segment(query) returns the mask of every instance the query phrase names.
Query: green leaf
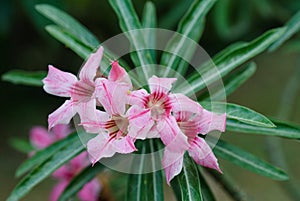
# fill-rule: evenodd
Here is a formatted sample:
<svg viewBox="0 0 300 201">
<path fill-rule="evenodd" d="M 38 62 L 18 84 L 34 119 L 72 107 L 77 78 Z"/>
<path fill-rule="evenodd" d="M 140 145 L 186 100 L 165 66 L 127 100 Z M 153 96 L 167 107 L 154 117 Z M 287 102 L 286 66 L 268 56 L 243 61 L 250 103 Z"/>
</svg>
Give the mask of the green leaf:
<svg viewBox="0 0 300 201">
<path fill-rule="evenodd" d="M 77 142 L 77 133 L 72 133 L 74 134 L 71 134 L 67 137 L 59 141 L 58 141 L 44 149 L 36 152 L 31 158 L 29 158 L 24 162 L 23 162 L 17 170 L 16 172 L 16 176 L 18 177 L 22 175 L 31 169 L 46 161 L 47 160 L 61 149 L 68 145 L 74 143 L 76 140 Z"/>
<path fill-rule="evenodd" d="M 218 90 L 212 92 L 212 94 L 209 94 L 209 92 L 207 92 L 200 96 L 200 100 L 208 101 L 212 100 L 215 101 L 219 101 L 223 99 L 225 95 L 227 96 L 225 97 L 227 97 L 236 90 L 243 84 L 255 73 L 256 69 L 256 65 L 254 62 L 250 62 L 252 63 L 248 64 L 242 68 L 237 71 L 233 73 L 229 76 L 225 78 L 224 83 L 224 89 L 218 89 Z M 226 94 L 224 94 L 224 90 Z"/>
<path fill-rule="evenodd" d="M 46 78 L 46 72 L 42 71 L 38 71 L 32 72 L 20 70 L 12 70 L 2 75 L 2 80 L 5 81 L 10 82 L 15 84 L 19 84 L 31 86 L 43 86 L 42 80 L 45 76 Z"/>
<path fill-rule="evenodd" d="M 27 140 L 22 139 L 14 137 L 9 139 L 9 144 L 15 149 L 21 152 L 25 153 L 29 153 L 34 150 L 34 147 L 30 144 L 31 143 Z"/>
<path fill-rule="evenodd" d="M 92 167 L 90 166 L 86 168 L 73 178 L 64 190 L 60 196 L 58 200 L 61 201 L 68 200 L 72 198 L 72 197 L 76 195 L 76 193 L 80 191 L 84 185 L 96 177 L 98 173 L 104 170 L 105 168 L 101 163 L 97 163 Z"/>
<path fill-rule="evenodd" d="M 253 125 L 245 124 L 245 123 L 230 119 L 228 119 L 226 123 L 226 130 L 236 132 L 246 133 L 255 134 L 259 134 L 275 136 L 283 137 L 285 138 L 300 139 L 300 126 L 298 125 L 293 125 L 288 123 L 275 120 L 272 119 L 272 121 L 276 127 L 272 128 L 255 126 Z"/>
<path fill-rule="evenodd" d="M 188 63 L 182 60 L 178 55 L 184 55 L 183 58 L 188 58 L 187 60 L 191 59 L 197 46 L 197 42 L 200 38 L 204 29 L 204 25 L 205 17 L 209 11 L 216 1 L 217 0 L 195 0 L 181 20 L 178 27 L 176 31 L 183 35 L 174 35 L 170 40 L 167 45 L 166 49 L 162 55 L 161 64 L 162 65 L 172 68 L 167 68 L 165 72 L 165 77 L 169 74 L 171 69 L 172 69 L 181 74 L 184 74 L 188 65 Z"/>
<path fill-rule="evenodd" d="M 275 125 L 268 118 L 261 114 L 253 110 L 246 107 L 235 104 L 230 103 L 218 102 L 212 102 L 214 103 L 208 102 L 201 102 L 200 104 L 205 108 L 209 110 L 213 110 L 211 109 L 212 105 L 214 111 L 222 111 L 226 106 L 226 115 L 227 119 L 233 119 L 247 124 L 259 126 L 264 127 L 275 127 Z"/>
<path fill-rule="evenodd" d="M 40 5 L 36 5 L 36 10 L 49 19 L 58 25 L 66 30 L 74 36 L 79 39 L 79 41 L 83 43 L 85 45 L 91 48 L 92 50 L 99 46 L 99 42 L 95 36 L 85 27 L 81 24 L 75 19 L 65 12 L 53 6 L 45 4 L 38 4 Z"/>
<path fill-rule="evenodd" d="M 221 140 L 219 140 L 217 144 L 213 149 L 216 156 L 220 157 L 229 161 L 244 168 L 261 175 L 264 176 L 271 178 L 275 180 L 287 180 L 288 178 L 287 174 L 283 171 L 280 169 L 275 167 L 264 161 L 249 153 Z"/>
<path fill-rule="evenodd" d="M 274 51 L 279 47 L 285 42 L 289 39 L 296 33 L 300 30 L 300 11 L 298 11 L 285 25 L 286 29 L 283 35 L 269 47 L 269 51 Z"/>
<path fill-rule="evenodd" d="M 18 200 L 24 196 L 34 187 L 42 181 L 49 176 L 56 170 L 70 160 L 79 154 L 85 149 L 82 144 L 77 135 L 75 139 L 75 140 L 66 146 L 62 148 L 45 161 L 36 167 L 27 175 L 21 180 L 13 190 L 7 201 L 14 201 Z"/>
<path fill-rule="evenodd" d="M 203 201 L 214 201 L 216 200 L 213 194 L 211 189 L 207 183 L 201 171 L 199 171 L 199 173 L 201 184 L 201 190 L 203 198 Z M 199 170 L 199 167 L 198 168 Z"/>
<path fill-rule="evenodd" d="M 139 165 L 141 172 L 137 174 L 133 174 L 129 175 L 128 181 L 127 190 L 126 200 L 131 201 L 141 201 L 139 200 L 148 201 L 162 201 L 164 200 L 163 193 L 163 187 L 162 174 L 161 170 L 154 172 L 143 174 L 142 171 L 144 166 L 146 165 L 150 165 L 155 166 L 155 159 L 154 159 L 150 161 L 145 161 L 143 157 L 141 157 L 142 159 L 138 161 L 137 161 Z M 142 147 L 138 149 L 141 150 L 139 153 L 140 154 L 152 153 L 158 150 L 157 149 L 156 141 L 151 139 L 146 141 L 141 141 Z"/>
<path fill-rule="evenodd" d="M 67 30 L 56 25 L 49 25 L 45 27 L 46 31 L 56 39 L 62 43 L 72 50 L 79 56 L 84 59 L 87 59 L 90 54 L 92 53 L 92 49 L 86 46 L 79 41 L 69 32 Z"/>
<path fill-rule="evenodd" d="M 196 164 L 195 163 L 188 155 L 189 154 L 185 154 L 184 157 L 183 167 L 181 173 L 171 180 L 171 185 L 176 196 L 178 201 L 203 201 L 200 179 L 199 175 L 199 171 Z"/>
<path fill-rule="evenodd" d="M 200 68 L 201 73 L 201 77 L 197 72 L 188 77 L 188 81 L 192 86 L 186 89 L 184 88 L 181 90 L 184 94 L 189 95 L 193 93 L 197 92 L 203 89 L 207 85 L 212 84 L 213 82 L 226 75 L 237 67 L 254 57 L 261 53 L 265 50 L 284 33 L 285 28 L 280 28 L 274 29 L 268 31 L 259 37 L 248 43 L 241 42 L 236 45 L 232 45 L 222 51 L 222 54 L 219 54 L 215 57 L 213 59 L 214 64 L 210 62 Z M 218 73 L 215 72 L 216 69 L 212 69 L 215 63 Z M 205 80 L 201 79 L 204 78 Z"/>
<path fill-rule="evenodd" d="M 148 3 L 147 1 L 143 10 L 143 15 L 142 22 L 143 28 L 150 28 L 144 31 L 144 37 L 147 49 L 149 49 L 153 61 L 157 60 L 156 59 L 156 53 L 155 49 L 156 41 L 156 35 L 155 30 L 157 22 L 156 15 L 156 10 L 155 6 L 152 2 L 148 1 Z"/>
<path fill-rule="evenodd" d="M 120 26 L 123 32 L 126 32 L 126 35 L 131 43 L 137 57 L 137 59 L 133 59 L 133 61 L 136 67 L 146 67 L 149 64 L 153 63 L 152 57 L 150 53 L 146 48 L 147 47 L 144 40 L 144 31 L 140 29 L 142 28 L 142 27 L 137 15 L 133 7 L 131 0 L 109 0 L 109 2 L 117 15 L 117 16 L 119 20 Z M 149 76 L 147 71 L 143 68 L 143 72 L 145 81 L 147 81 Z"/>
</svg>

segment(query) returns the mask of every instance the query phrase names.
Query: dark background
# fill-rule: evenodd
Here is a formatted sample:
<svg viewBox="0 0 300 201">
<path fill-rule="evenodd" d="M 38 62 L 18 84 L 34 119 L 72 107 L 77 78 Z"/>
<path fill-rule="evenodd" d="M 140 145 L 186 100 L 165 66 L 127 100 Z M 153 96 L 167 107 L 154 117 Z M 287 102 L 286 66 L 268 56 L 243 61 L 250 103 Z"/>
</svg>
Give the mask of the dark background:
<svg viewBox="0 0 300 201">
<path fill-rule="evenodd" d="M 76 73 L 84 60 L 55 40 L 42 28 L 50 22 L 34 11 L 34 5 L 39 3 L 48 2 L 66 11 L 86 26 L 102 41 L 121 32 L 114 12 L 106 1 L 79 0 L 53 1 L 26 0 L 20 1 L 15 0 L 11 1 L 5 0 L 0 2 L 0 24 L 1 64 L 0 75 L 12 69 L 35 70 L 46 70 L 49 63 L 68 71 Z M 9 144 L 9 139 L 13 137 L 28 138 L 28 132 L 33 125 L 47 125 L 47 115 L 62 103 L 63 99 L 46 94 L 41 88 L 37 88 L 11 84 L 6 82 L 1 82 L 0 88 L 1 98 L 1 118 L 0 135 L 2 136 L 0 144 L 0 200 L 4 200 L 19 180 L 14 177 L 15 170 L 27 156 L 13 149 Z M 205 31 L 199 44 L 212 56 L 233 41 L 250 40 L 261 34 L 267 29 L 280 26 L 287 20 L 300 8 L 300 4 L 298 0 L 280 1 L 256 0 L 246 1 L 220 0 L 209 14 Z M 258 69 L 255 75 L 243 86 L 229 97 L 228 101 L 249 107 L 269 116 L 278 117 L 278 109 L 285 84 L 294 73 L 296 68 L 300 68 L 300 52 L 291 48 L 292 41 L 273 53 L 266 53 L 256 58 Z M 221 160 L 220 164 L 225 173 L 230 175 L 239 183 L 241 188 L 255 200 L 289 201 L 287 194 L 281 189 L 278 183 L 233 165 L 226 161 Z M 178 20 L 189 6 L 191 0 L 184 1 L 174 0 L 155 0 L 160 28 L 175 29 Z M 225 133 L 222 138 L 263 158 L 268 160 L 265 150 L 265 137 L 258 135 L 248 135 L 236 133 Z M 291 140 L 282 140 L 286 158 L 290 169 L 290 176 L 299 182 L 300 175 L 299 171 L 299 143 Z M 51 188 L 53 181 L 49 178 L 27 196 L 24 200 L 45 200 Z M 300 99 L 299 92 L 295 104 L 285 106 L 293 108 L 288 121 L 300 123 Z M 134 0 L 134 4 L 140 17 L 146 1 L 142 0 Z M 230 26 L 224 29 L 222 22 L 222 12 L 228 13 L 228 19 Z M 224 193 L 217 191 L 221 201 L 230 199 Z M 228 1 L 229 8 L 225 8 Z"/>
</svg>

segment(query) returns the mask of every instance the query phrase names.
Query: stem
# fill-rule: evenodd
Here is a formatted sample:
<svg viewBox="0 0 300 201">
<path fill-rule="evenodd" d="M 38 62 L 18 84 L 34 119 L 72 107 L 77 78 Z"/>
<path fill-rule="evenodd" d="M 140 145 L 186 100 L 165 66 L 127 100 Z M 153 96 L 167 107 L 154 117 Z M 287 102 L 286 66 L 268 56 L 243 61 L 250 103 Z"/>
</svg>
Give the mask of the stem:
<svg viewBox="0 0 300 201">
<path fill-rule="evenodd" d="M 296 67 L 295 72 L 292 76 L 290 80 L 287 82 L 282 95 L 277 115 L 279 117 L 282 119 L 288 120 L 290 117 L 293 110 L 293 106 L 295 103 L 297 93 L 300 88 L 299 82 L 300 78 L 300 62 Z M 288 165 L 286 162 L 281 142 L 281 138 L 274 138 L 269 136 L 265 136 L 266 151 L 272 163 L 284 169 L 290 173 Z M 288 194 L 292 200 L 300 200 L 300 193 L 296 181 L 291 177 L 290 181 L 280 182 L 281 186 Z"/>
<path fill-rule="evenodd" d="M 249 199 L 245 192 L 243 192 L 241 188 L 236 185 L 232 178 L 227 174 L 227 175 L 222 174 L 218 173 L 213 170 L 208 170 L 207 172 L 217 181 L 226 192 L 230 195 L 233 200 L 240 201 L 248 201 Z"/>
</svg>

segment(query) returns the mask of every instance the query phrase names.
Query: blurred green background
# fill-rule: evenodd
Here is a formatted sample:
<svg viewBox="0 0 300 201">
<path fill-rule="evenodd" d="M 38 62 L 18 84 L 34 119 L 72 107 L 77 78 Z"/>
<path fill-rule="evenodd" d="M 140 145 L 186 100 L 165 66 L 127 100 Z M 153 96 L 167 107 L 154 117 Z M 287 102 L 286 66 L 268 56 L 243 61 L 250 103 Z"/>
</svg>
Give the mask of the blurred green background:
<svg viewBox="0 0 300 201">
<path fill-rule="evenodd" d="M 76 74 L 83 61 L 76 55 L 45 32 L 44 26 L 50 23 L 34 10 L 34 5 L 40 3 L 49 3 L 65 10 L 87 27 L 102 41 L 121 32 L 115 15 L 107 1 L 77 0 L 58 1 L 26 0 L 18 1 L 2 0 L 0 4 L 0 21 L 1 67 L 0 74 L 12 69 L 35 70 L 46 70 L 49 63 Z M 211 11 L 208 16 L 205 32 L 200 42 L 201 46 L 212 56 L 234 41 L 247 40 L 253 39 L 268 29 L 281 26 L 300 8 L 300 0 L 220 0 Z M 2 136 L 0 147 L 0 200 L 5 200 L 18 181 L 13 175 L 18 166 L 27 156 L 11 148 L 8 142 L 11 137 L 19 137 L 27 140 L 29 129 L 34 125 L 47 125 L 47 115 L 60 105 L 65 100 L 46 94 L 42 89 L 17 85 L 1 82 L 1 123 L 0 132 Z M 258 65 L 258 69 L 255 75 L 243 86 L 229 97 L 228 101 L 249 107 L 269 116 L 278 118 L 278 108 L 285 85 L 300 66 L 300 44 L 295 37 L 275 52 L 263 54 L 255 59 Z M 249 196 L 253 200 L 264 201 L 268 200 L 279 201 L 292 201 L 285 191 L 281 189 L 279 183 L 263 177 L 221 160 L 220 164 L 225 174 L 229 174 Z M 188 0 L 155 0 L 160 28 L 176 30 L 176 24 L 192 1 Z M 234 144 L 245 149 L 264 159 L 269 160 L 266 152 L 265 137 L 258 135 L 248 135 L 236 133 L 226 133 L 221 137 Z M 284 150 L 284 154 L 290 168 L 289 173 L 300 185 L 299 158 L 300 147 L 297 141 L 281 140 Z M 49 178 L 23 199 L 33 201 L 46 200 L 53 181 Z M 300 124 L 300 95 L 298 91 L 294 104 L 284 106 L 292 109 L 288 120 Z M 212 182 L 213 187 L 218 194 L 218 200 L 230 200 L 230 197 L 223 192 L 221 187 Z M 140 15 L 146 0 L 133 0 L 137 11 Z"/>
</svg>

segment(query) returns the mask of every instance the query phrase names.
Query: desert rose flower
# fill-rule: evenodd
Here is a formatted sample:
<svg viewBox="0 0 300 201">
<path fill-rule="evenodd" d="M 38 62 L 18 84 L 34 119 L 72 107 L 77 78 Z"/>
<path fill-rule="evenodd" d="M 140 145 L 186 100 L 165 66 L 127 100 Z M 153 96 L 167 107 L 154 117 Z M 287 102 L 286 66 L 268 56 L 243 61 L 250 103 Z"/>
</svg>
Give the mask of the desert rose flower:
<svg viewBox="0 0 300 201">
<path fill-rule="evenodd" d="M 70 97 L 70 99 L 65 101 L 66 102 L 55 111 L 49 115 L 48 120 L 48 126 L 50 130 L 53 127 L 58 124 L 68 124 L 73 116 L 80 110 L 87 107 L 96 109 L 96 102 L 94 93 L 95 91 L 95 81 L 98 69 L 102 58 L 103 53 L 103 49 L 101 46 L 95 53 L 91 54 L 79 73 L 79 81 L 76 76 L 68 72 L 64 72 L 50 65 L 47 77 L 43 79 L 44 86 L 44 90 L 48 93 L 53 95 L 65 97 Z"/>
</svg>

